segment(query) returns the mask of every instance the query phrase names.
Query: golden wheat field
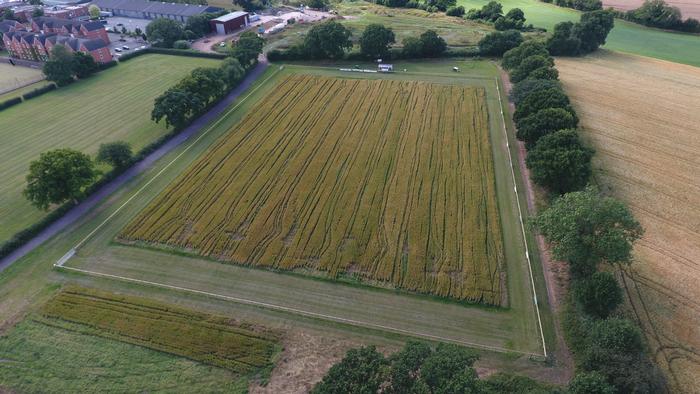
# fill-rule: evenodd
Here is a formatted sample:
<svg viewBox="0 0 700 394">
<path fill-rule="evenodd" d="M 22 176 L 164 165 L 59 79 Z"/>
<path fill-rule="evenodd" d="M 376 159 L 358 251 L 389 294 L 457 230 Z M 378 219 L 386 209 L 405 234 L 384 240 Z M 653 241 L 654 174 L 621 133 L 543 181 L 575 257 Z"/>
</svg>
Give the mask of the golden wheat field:
<svg viewBox="0 0 700 394">
<path fill-rule="evenodd" d="M 556 63 L 566 90 L 581 117 L 584 137 L 595 147 L 596 179 L 604 188 L 627 202 L 647 231 L 635 248 L 636 262 L 623 272 L 624 283 L 629 292 L 631 309 L 641 321 L 658 362 L 666 371 L 675 391 L 700 392 L 700 281 L 700 68 L 629 55 L 605 53 L 581 59 L 557 59 Z"/>
<path fill-rule="evenodd" d="M 147 206 L 118 236 L 124 242 L 143 242 L 185 250 L 222 261 L 329 277 L 360 280 L 369 284 L 493 304 L 501 304 L 501 273 L 504 257 L 495 190 L 493 160 L 488 131 L 488 118 L 484 89 L 410 81 L 356 80 L 297 75 L 284 78 L 246 117 Z"/>
</svg>

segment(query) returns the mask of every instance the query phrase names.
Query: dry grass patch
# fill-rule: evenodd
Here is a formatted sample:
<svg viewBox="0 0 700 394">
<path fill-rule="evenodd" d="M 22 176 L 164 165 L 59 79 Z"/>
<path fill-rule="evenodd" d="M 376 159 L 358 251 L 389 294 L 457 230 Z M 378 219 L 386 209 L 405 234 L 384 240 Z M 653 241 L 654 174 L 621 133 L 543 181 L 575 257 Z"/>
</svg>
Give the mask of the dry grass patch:
<svg viewBox="0 0 700 394">
<path fill-rule="evenodd" d="M 700 247 L 700 96 L 700 69 L 692 67 L 629 55 L 605 53 L 581 59 L 557 59 L 557 65 L 566 89 L 581 117 L 584 135 L 597 151 L 594 161 L 596 180 L 630 205 L 647 232 L 635 247 L 635 257 L 638 261 L 624 274 L 633 310 L 642 322 L 659 362 L 667 371 L 678 388 L 700 387 Z"/>
<path fill-rule="evenodd" d="M 379 80 L 352 80 L 307 76 L 289 76 L 228 134 L 173 183 L 120 233 L 121 240 L 143 242 L 189 251 L 218 260 L 275 269 L 292 270 L 335 278 L 353 278 L 374 284 L 492 304 L 500 304 L 503 248 L 495 191 L 492 153 L 489 138 L 484 89 L 415 82 Z"/>
</svg>

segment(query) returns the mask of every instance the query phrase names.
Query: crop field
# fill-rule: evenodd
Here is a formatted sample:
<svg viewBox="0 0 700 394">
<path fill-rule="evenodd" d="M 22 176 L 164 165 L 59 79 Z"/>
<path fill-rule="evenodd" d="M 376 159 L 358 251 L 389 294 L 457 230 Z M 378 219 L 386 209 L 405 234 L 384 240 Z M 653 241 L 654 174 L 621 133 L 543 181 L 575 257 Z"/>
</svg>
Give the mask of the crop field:
<svg viewBox="0 0 700 394">
<path fill-rule="evenodd" d="M 171 390 L 182 385 L 192 385 L 208 392 L 246 392 L 248 379 L 268 373 L 272 366 L 272 358 L 280 350 L 272 333 L 246 328 L 230 319 L 197 312 L 142 298 L 121 295 L 69 285 L 41 308 L 0 339 L 0 353 L 4 359 L 0 366 L 0 387 L 27 392 L 46 392 L 47 386 L 54 392 L 76 391 L 80 389 L 116 391 Z"/>
<path fill-rule="evenodd" d="M 0 173 L 0 243 L 47 214 L 31 206 L 21 194 L 31 160 L 37 159 L 42 152 L 58 148 L 71 148 L 94 155 L 101 143 L 123 140 L 131 144 L 134 152 L 168 132 L 163 124 L 156 124 L 149 118 L 154 98 L 174 84 L 195 67 L 215 65 L 218 60 L 162 55 L 144 55 L 99 73 L 91 77 L 25 102 L 0 112 L 0 156 L 3 169 Z"/>
<path fill-rule="evenodd" d="M 352 278 L 371 283 L 464 300 L 500 305 L 502 297 L 503 244 L 495 188 L 484 89 L 409 81 L 377 81 L 301 76 L 291 76 L 286 79 L 226 136 L 169 187 L 124 229 L 119 238 L 127 242 L 142 242 L 184 250 L 222 261 L 268 268 L 326 274 L 331 278 Z"/>
<path fill-rule="evenodd" d="M 617 51 L 630 53 L 689 65 L 700 66 L 700 35 L 674 33 L 646 27 L 617 19 L 614 28 L 609 35 L 604 48 Z M 551 31 L 556 23 L 564 21 L 578 21 L 581 13 L 575 10 L 561 7 L 536 0 L 502 0 L 504 12 L 517 7 L 524 11 L 527 21 L 537 27 L 542 27 Z M 480 8 L 490 0 L 459 0 L 458 4 L 464 6 L 467 10 L 471 8 Z"/>
<path fill-rule="evenodd" d="M 8 91 L 30 84 L 44 78 L 41 70 L 26 67 L 14 66 L 4 63 L 0 63 L 0 95 Z"/>
<path fill-rule="evenodd" d="M 700 178 L 697 173 L 700 162 L 700 111 L 700 69 L 692 67 L 628 55 L 603 53 L 581 59 L 556 59 L 561 79 L 581 118 L 583 134 L 596 150 L 594 161 L 596 180 L 605 190 L 627 201 L 647 232 L 636 245 L 634 253 L 636 262 L 622 273 L 633 312 L 638 316 L 659 363 L 666 371 L 677 391 L 700 386 L 700 288 L 697 284 L 700 279 Z"/>
</svg>

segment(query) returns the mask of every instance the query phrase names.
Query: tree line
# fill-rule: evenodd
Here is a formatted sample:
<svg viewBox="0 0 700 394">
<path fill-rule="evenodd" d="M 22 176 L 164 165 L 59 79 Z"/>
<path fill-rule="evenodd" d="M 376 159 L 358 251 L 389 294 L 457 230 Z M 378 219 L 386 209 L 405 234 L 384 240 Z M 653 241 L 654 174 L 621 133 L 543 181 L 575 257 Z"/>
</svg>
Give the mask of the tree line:
<svg viewBox="0 0 700 394">
<path fill-rule="evenodd" d="M 571 289 L 564 327 L 576 360 L 577 374 L 569 388 L 572 393 L 662 392 L 664 380 L 658 369 L 649 359 L 641 331 L 633 321 L 625 318 L 618 308 L 623 300 L 623 292 L 613 272 L 632 263 L 633 243 L 643 235 L 642 227 L 624 203 L 611 197 L 602 195 L 596 187 L 590 185 L 593 150 L 580 141 L 577 130 L 579 119 L 559 81 L 552 55 L 561 48 L 555 35 L 544 41 L 528 41 L 504 53 L 502 63 L 515 84 L 509 97 L 516 107 L 513 118 L 517 128 L 517 136 L 527 147 L 526 165 L 530 169 L 532 180 L 551 194 L 551 204 L 533 219 L 532 224 L 548 241 L 554 258 L 568 263 L 571 281 Z M 597 29 L 591 26 L 577 27 L 576 31 L 592 30 L 596 34 L 580 33 L 591 42 L 585 50 L 593 50 L 604 43 L 613 22 L 611 13 L 603 10 L 582 14 L 582 24 L 596 23 Z M 576 42 L 573 46 L 579 49 L 583 46 Z"/>
</svg>

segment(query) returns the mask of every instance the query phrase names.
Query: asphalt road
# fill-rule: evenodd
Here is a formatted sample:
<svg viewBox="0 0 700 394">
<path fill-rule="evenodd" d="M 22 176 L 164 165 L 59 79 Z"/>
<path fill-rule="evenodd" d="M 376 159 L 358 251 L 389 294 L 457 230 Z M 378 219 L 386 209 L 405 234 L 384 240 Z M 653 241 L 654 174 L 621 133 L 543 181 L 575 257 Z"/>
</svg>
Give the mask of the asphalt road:
<svg viewBox="0 0 700 394">
<path fill-rule="evenodd" d="M 62 217 L 50 225 L 24 245 L 0 260 L 0 272 L 76 221 L 134 177 L 151 168 L 156 161 L 193 136 L 197 135 L 205 126 L 218 117 L 245 91 L 259 78 L 269 65 L 266 58 L 261 56 L 257 65 L 234 90 L 206 113 L 197 119 L 180 133 L 115 179 L 102 187 L 68 212 Z"/>
</svg>

